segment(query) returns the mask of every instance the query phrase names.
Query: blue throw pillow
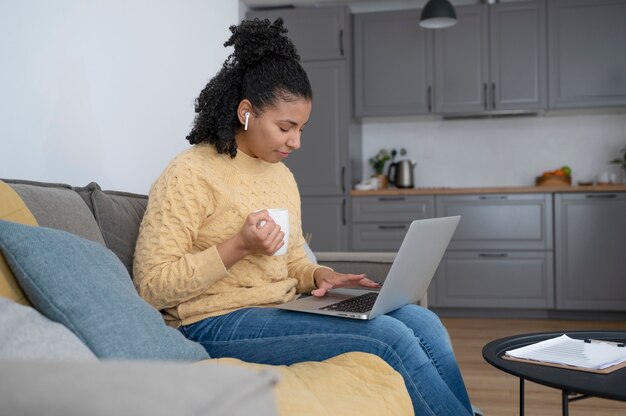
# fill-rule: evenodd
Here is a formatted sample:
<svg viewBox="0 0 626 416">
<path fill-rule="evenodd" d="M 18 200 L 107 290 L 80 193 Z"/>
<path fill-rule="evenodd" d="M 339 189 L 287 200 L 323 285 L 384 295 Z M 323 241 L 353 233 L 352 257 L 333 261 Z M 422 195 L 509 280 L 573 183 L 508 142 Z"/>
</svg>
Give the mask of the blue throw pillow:
<svg viewBox="0 0 626 416">
<path fill-rule="evenodd" d="M 201 345 L 186 339 L 179 331 L 166 325 L 158 311 L 139 297 L 124 266 L 113 252 L 99 244 L 63 231 L 40 227 L 34 227 L 0 220 L 0 248 L 20 285 L 33 305 L 45 316 L 64 325 L 77 335 L 100 359 L 181 360 L 200 360 L 210 358 Z"/>
</svg>

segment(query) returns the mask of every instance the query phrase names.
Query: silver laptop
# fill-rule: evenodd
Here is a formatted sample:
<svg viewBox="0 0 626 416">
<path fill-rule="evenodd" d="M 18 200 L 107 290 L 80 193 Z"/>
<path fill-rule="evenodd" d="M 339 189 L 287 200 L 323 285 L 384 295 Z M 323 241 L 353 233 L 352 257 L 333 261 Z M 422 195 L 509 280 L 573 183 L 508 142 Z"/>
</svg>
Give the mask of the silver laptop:
<svg viewBox="0 0 626 416">
<path fill-rule="evenodd" d="M 411 223 L 382 287 L 380 290 L 344 288 L 331 290 L 324 297 L 304 296 L 276 307 L 281 309 L 359 319 L 368 320 L 389 312 L 411 303 L 415 303 L 424 296 L 445 251 L 460 220 L 460 216 L 454 216 L 421 220 L 416 220 Z M 360 273 L 357 269 L 353 273 Z"/>
</svg>

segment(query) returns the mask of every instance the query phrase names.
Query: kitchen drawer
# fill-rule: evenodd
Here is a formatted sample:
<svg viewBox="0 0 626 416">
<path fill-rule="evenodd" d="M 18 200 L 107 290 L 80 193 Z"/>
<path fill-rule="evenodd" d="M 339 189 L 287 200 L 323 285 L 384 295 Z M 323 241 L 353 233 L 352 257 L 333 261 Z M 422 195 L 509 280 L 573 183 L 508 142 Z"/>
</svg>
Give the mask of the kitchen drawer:
<svg viewBox="0 0 626 416">
<path fill-rule="evenodd" d="M 553 246 L 552 219 L 552 194 L 513 194 L 436 196 L 436 213 L 438 217 L 444 216 L 461 215 L 461 220 L 448 249 L 461 250 L 551 250 Z"/>
<path fill-rule="evenodd" d="M 394 252 L 398 250 L 408 229 L 410 222 L 405 223 L 359 224 L 352 224 L 352 249 L 355 251 L 390 251 Z"/>
<path fill-rule="evenodd" d="M 544 309 L 554 307 L 554 287 L 553 256 L 552 252 L 452 252 L 448 251 L 442 260 L 433 283 L 435 298 L 429 297 L 430 305 L 441 307 L 509 308 Z"/>
<path fill-rule="evenodd" d="M 409 223 L 414 220 L 418 219 L 431 218 L 434 216 L 434 196 L 378 196 L 356 197 L 352 199 L 352 218 L 353 222 L 359 222 L 382 223 L 386 222 Z"/>
</svg>

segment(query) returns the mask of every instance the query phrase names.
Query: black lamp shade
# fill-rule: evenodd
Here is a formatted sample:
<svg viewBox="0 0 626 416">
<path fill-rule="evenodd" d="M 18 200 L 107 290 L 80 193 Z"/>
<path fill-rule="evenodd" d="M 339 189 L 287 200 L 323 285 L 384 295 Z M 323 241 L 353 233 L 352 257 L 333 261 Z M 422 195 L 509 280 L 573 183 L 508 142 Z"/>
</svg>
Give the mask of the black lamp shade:
<svg viewBox="0 0 626 416">
<path fill-rule="evenodd" d="M 456 13 L 451 3 L 447 0 L 430 0 L 424 7 L 421 14 L 420 25 L 425 28 L 434 29 L 450 27 L 457 23 Z"/>
</svg>

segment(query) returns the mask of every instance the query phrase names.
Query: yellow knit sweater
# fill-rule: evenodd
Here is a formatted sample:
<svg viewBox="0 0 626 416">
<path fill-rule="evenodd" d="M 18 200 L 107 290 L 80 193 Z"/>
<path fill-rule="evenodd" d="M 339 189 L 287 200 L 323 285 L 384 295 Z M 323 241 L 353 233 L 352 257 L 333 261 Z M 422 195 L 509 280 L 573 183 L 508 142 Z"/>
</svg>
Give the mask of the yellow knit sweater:
<svg viewBox="0 0 626 416">
<path fill-rule="evenodd" d="M 292 300 L 298 293 L 314 289 L 313 273 L 319 266 L 309 261 L 303 247 L 304 242 L 301 229 L 300 198 L 295 179 L 287 167 L 281 163 L 271 164 L 239 152 L 233 160 L 227 155 L 217 153 L 211 144 L 198 144 L 185 151 L 172 160 L 151 188 L 146 212 L 140 227 L 134 259 L 134 284 L 143 298 L 163 313 L 165 320 L 172 326 L 187 325 L 211 316 L 221 315 L 247 306 L 267 306 Z M 227 270 L 218 253 L 216 246 L 239 231 L 246 217 L 252 212 L 268 208 L 285 208 L 289 209 L 290 229 L 288 253 L 282 256 L 251 255 L 244 258 Z"/>
</svg>

